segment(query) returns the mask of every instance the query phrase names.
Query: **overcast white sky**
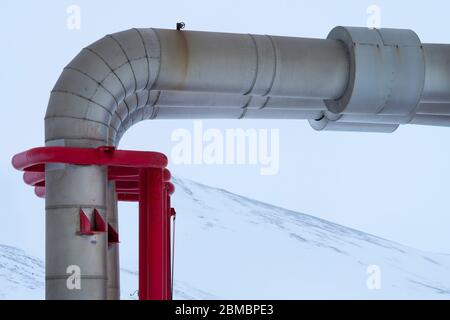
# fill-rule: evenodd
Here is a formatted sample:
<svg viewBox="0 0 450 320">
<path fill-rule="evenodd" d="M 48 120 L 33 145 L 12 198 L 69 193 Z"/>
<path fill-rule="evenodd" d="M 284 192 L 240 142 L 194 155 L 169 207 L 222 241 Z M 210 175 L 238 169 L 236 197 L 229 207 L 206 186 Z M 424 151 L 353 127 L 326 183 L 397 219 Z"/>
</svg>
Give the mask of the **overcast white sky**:
<svg viewBox="0 0 450 320">
<path fill-rule="evenodd" d="M 230 1 L 124 1 L 120 4 L 112 1 L 45 1 L 1 0 L 0 5 L 1 71 L 0 76 L 2 123 L 0 127 L 0 195 L 2 203 L 0 214 L 0 242 L 21 247 L 39 255 L 44 253 L 44 201 L 36 198 L 31 189 L 22 183 L 21 174 L 11 168 L 10 159 L 13 154 L 44 143 L 44 117 L 50 90 L 65 65 L 85 46 L 106 34 L 134 27 L 174 28 L 176 21 L 185 21 L 189 30 L 215 31 L 323 38 L 336 25 L 366 26 L 368 6 L 375 4 L 381 7 L 381 27 L 412 28 L 424 42 L 450 43 L 450 36 L 447 28 L 450 5 L 447 1 L 412 2 L 408 1 L 292 1 Z M 205 128 L 280 128 L 280 170 L 278 175 L 261 177 L 258 166 L 170 166 L 174 174 L 287 208 L 313 215 L 422 249 L 450 253 L 450 147 L 450 128 L 404 126 L 392 134 L 315 132 L 306 121 L 212 121 L 204 121 Z M 141 122 L 126 133 L 121 144 L 122 148 L 162 151 L 169 155 L 172 146 L 171 133 L 178 128 L 192 129 L 193 120 Z M 69 30 L 66 26 L 66 7 L 72 3 L 81 7 L 81 30 Z M 120 214 L 126 215 L 131 206 L 125 206 Z"/>
</svg>

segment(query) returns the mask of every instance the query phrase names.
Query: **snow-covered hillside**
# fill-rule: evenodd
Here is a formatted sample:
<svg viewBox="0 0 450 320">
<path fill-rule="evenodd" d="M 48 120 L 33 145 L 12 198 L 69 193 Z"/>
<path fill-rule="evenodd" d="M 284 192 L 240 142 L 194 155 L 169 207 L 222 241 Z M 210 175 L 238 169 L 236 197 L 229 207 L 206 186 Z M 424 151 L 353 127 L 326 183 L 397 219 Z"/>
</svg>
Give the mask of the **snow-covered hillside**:
<svg viewBox="0 0 450 320">
<path fill-rule="evenodd" d="M 304 214 L 283 209 L 183 179 L 174 179 L 177 189 L 172 203 L 177 210 L 176 241 L 175 298 L 180 299 L 333 299 L 337 298 L 384 299 L 400 298 L 413 299 L 450 299 L 450 255 L 424 252 Z M 6 246 L 0 246 L 0 298 L 44 298 L 44 273 L 42 260 L 29 257 L 21 250 Z M 122 299 L 137 299 L 137 270 L 121 269 Z M 377 290 L 369 289 L 366 282 L 374 277 L 367 273 L 369 265 L 379 267 L 381 288 Z"/>
<path fill-rule="evenodd" d="M 44 264 L 42 260 L 29 256 L 22 250 L 10 246 L 0 245 L 0 299 L 42 299 L 44 294 L 44 283 L 45 279 L 44 268 Z"/>
</svg>

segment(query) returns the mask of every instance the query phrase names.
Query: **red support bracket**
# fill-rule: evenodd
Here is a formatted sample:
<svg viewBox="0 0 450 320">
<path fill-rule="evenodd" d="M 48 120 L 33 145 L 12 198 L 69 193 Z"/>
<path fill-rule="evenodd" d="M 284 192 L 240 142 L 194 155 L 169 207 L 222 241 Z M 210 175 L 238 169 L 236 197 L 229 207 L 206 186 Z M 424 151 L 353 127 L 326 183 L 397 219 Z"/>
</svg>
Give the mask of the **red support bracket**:
<svg viewBox="0 0 450 320">
<path fill-rule="evenodd" d="M 139 224 L 140 228 L 139 243 L 139 299 L 144 300 L 170 300 L 172 296 L 171 292 L 170 265 L 171 250 L 170 245 L 170 217 L 175 215 L 175 211 L 170 205 L 170 197 L 174 191 L 174 185 L 170 182 L 171 174 L 166 168 L 168 162 L 166 156 L 161 153 L 123 150 L 117 150 L 113 147 L 107 146 L 93 149 L 89 148 L 59 147 L 39 147 L 15 155 L 12 160 L 13 167 L 24 172 L 23 181 L 35 188 L 35 194 L 40 197 L 45 198 L 45 166 L 49 163 L 59 163 L 77 165 L 98 165 L 108 167 L 108 179 L 116 182 L 117 201 L 139 201 Z M 98 211 L 94 209 L 90 218 L 81 208 L 79 214 L 80 221 L 79 235 L 93 235 L 97 233 L 107 233 L 109 245 L 120 242 L 117 230 L 107 223 Z"/>
<path fill-rule="evenodd" d="M 117 244 L 119 243 L 119 236 L 117 230 L 114 228 L 109 224 L 108 225 L 108 245 Z"/>
<path fill-rule="evenodd" d="M 97 210 L 98 209 L 94 209 L 93 214 L 94 220 L 94 224 L 93 229 L 94 233 L 102 233 L 106 232 L 106 225 L 105 221 L 101 215 Z"/>
<path fill-rule="evenodd" d="M 93 233 L 90 220 L 83 210 L 81 209 L 80 208 L 79 217 L 80 223 L 80 227 L 79 234 L 84 235 L 93 235 Z"/>
<path fill-rule="evenodd" d="M 80 229 L 79 234 L 82 235 L 92 235 L 106 232 L 106 225 L 105 221 L 101 215 L 97 210 L 98 209 L 94 209 L 92 215 L 92 223 L 91 221 L 83 210 L 84 209 L 80 209 L 80 214 L 79 212 L 80 220 Z"/>
</svg>

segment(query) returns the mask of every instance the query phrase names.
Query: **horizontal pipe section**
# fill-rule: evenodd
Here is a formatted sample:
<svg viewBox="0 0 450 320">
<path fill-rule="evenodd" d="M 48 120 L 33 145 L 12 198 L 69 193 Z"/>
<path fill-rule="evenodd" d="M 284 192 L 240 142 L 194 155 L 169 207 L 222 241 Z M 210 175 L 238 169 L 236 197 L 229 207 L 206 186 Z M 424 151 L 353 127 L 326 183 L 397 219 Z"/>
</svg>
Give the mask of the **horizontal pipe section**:
<svg viewBox="0 0 450 320">
<path fill-rule="evenodd" d="M 407 124 L 417 115 L 445 116 L 449 114 L 450 92 L 450 44 L 422 44 L 411 30 L 389 29 L 371 30 L 364 28 L 339 27 L 333 30 L 327 39 L 315 39 L 260 35 L 220 33 L 155 29 L 133 29 L 106 36 L 82 50 L 63 71 L 52 92 L 46 116 L 46 140 L 49 145 L 70 145 L 91 147 L 104 144 L 116 144 L 126 130 L 135 123 L 147 119 L 218 118 L 245 119 L 271 118 L 276 119 L 316 119 L 330 105 L 331 110 L 342 110 L 342 122 Z M 359 104 L 367 94 L 373 95 L 373 106 Z M 348 109 L 343 105 L 334 106 L 331 101 L 354 103 Z M 382 64 L 374 70 L 375 74 L 368 73 L 375 60 Z M 420 60 L 424 64 L 423 87 L 420 86 L 421 65 Z M 404 79 L 415 80 L 415 84 L 408 85 Z M 374 76 L 380 79 L 366 81 Z M 416 103 L 415 96 L 421 97 Z M 360 118 L 359 113 L 367 114 Z"/>
<path fill-rule="evenodd" d="M 219 33 L 187 31 L 179 32 L 171 30 L 156 30 L 161 44 L 161 63 L 160 72 L 154 86 L 154 90 L 168 90 L 227 93 L 314 98 L 337 98 L 345 88 L 347 79 L 348 65 L 345 49 L 338 41 L 318 39 L 295 38 L 259 35 Z"/>
</svg>

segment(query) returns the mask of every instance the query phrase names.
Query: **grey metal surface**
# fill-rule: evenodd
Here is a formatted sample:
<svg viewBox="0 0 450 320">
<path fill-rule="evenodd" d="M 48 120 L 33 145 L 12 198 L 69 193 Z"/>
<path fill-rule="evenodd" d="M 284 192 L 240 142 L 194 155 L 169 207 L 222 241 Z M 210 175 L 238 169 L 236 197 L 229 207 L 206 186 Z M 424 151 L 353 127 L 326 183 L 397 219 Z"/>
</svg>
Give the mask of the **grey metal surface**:
<svg viewBox="0 0 450 320">
<path fill-rule="evenodd" d="M 119 251 L 119 244 L 115 243 L 110 243 L 107 248 L 107 300 L 120 300 L 120 274 Z M 118 205 L 116 192 L 115 185 L 115 181 L 109 181 L 107 185 L 107 195 L 106 193 L 107 203 L 106 209 L 107 217 L 107 223 L 113 227 L 119 233 L 118 212 Z"/>
<path fill-rule="evenodd" d="M 103 233 L 90 236 L 82 236 L 78 234 L 80 225 L 79 218 L 80 207 L 90 218 L 95 208 L 106 219 L 106 177 L 104 168 L 96 166 L 72 166 L 55 164 L 46 166 L 46 299 L 106 299 L 106 282 L 107 278 L 106 265 L 107 234 Z M 71 286 L 79 275 L 80 281 L 80 288 Z M 79 268 L 80 274 L 71 272 L 71 268 Z"/>
<path fill-rule="evenodd" d="M 52 91 L 45 119 L 45 137 L 47 145 L 94 147 L 105 145 L 117 145 L 126 130 L 136 123 L 146 119 L 215 118 L 246 119 L 308 119 L 314 129 L 371 132 L 393 132 L 402 123 L 448 126 L 450 121 L 450 44 L 422 44 L 414 32 L 408 30 L 337 27 L 333 30 L 327 39 L 311 39 L 274 36 L 151 29 L 133 29 L 106 36 L 83 49 L 65 68 Z M 63 299 L 82 298 L 94 299 L 117 298 L 118 266 L 116 250 L 107 249 L 106 238 L 100 235 L 92 239 L 76 235 L 77 214 L 80 207 L 96 208 L 104 215 L 106 208 L 113 208 L 111 196 L 107 202 L 107 183 L 105 174 L 100 167 L 58 167 L 50 166 L 47 170 L 47 297 Z M 82 290 L 68 290 L 64 288 L 65 267 L 74 263 L 82 266 Z M 115 221 L 115 210 L 108 209 L 108 219 Z"/>
</svg>

